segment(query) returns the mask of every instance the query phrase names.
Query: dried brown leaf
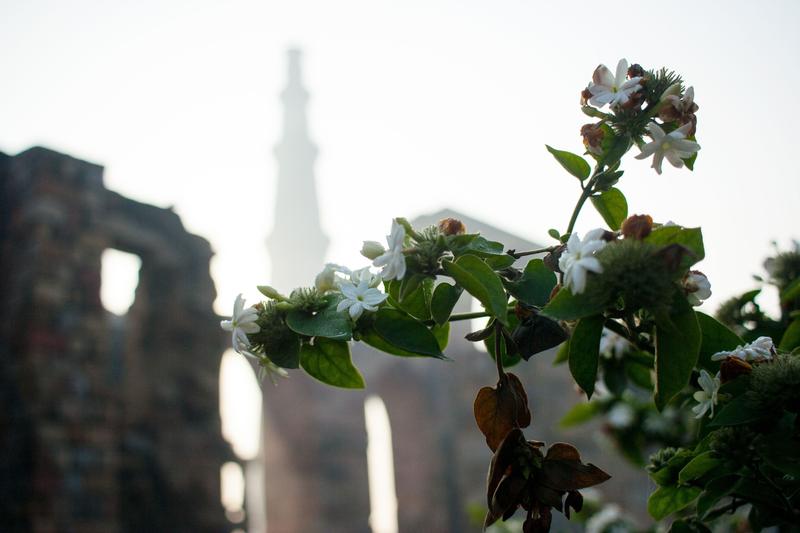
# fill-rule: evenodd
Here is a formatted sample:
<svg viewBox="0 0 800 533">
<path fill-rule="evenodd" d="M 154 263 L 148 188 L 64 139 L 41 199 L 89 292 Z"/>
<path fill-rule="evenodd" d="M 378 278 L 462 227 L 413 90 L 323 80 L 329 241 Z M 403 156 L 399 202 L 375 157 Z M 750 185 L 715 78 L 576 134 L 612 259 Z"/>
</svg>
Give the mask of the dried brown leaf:
<svg viewBox="0 0 800 533">
<path fill-rule="evenodd" d="M 495 451 L 509 432 L 515 428 L 524 428 L 531 424 L 531 413 L 528 407 L 527 395 L 521 382 L 513 373 L 507 373 L 498 383 L 496 388 L 483 387 L 479 392 L 474 403 L 474 414 L 478 427 L 485 436 L 487 444 L 491 450 Z"/>
</svg>

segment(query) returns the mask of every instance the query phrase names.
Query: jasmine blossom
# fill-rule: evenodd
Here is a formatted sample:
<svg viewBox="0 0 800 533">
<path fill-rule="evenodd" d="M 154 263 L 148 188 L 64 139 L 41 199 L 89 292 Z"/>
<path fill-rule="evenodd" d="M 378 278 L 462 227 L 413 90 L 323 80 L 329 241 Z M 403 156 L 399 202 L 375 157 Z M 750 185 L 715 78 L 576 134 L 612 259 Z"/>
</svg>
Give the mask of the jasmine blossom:
<svg viewBox="0 0 800 533">
<path fill-rule="evenodd" d="M 587 233 L 583 241 L 573 232 L 567 243 L 567 247 L 561 255 L 559 261 L 559 267 L 564 275 L 563 282 L 565 287 L 570 289 L 574 295 L 584 292 L 586 286 L 587 272 L 602 273 L 603 269 L 599 260 L 593 255 L 607 244 L 601 237 L 605 233 L 603 229 L 599 228 Z"/>
<path fill-rule="evenodd" d="M 627 103 L 630 96 L 641 88 L 640 82 L 642 78 L 638 76 L 627 80 L 628 70 L 628 65 L 627 60 L 623 58 L 618 63 L 615 76 L 605 65 L 599 65 L 593 74 L 592 81 L 588 86 L 587 89 L 592 96 L 589 101 L 592 105 L 601 107 L 607 104 L 615 105 Z"/>
<path fill-rule="evenodd" d="M 653 161 L 652 166 L 659 175 L 662 171 L 662 164 L 664 157 L 676 168 L 684 167 L 683 159 L 689 158 L 701 148 L 698 143 L 685 139 L 693 125 L 686 124 L 668 134 L 656 123 L 652 122 L 646 126 L 653 141 L 641 148 L 641 153 L 635 159 L 645 159 L 653 154 Z"/>
<path fill-rule="evenodd" d="M 710 410 L 710 414 L 713 418 L 714 408 L 718 400 L 718 393 L 720 386 L 720 377 L 719 372 L 714 378 L 705 370 L 701 370 L 698 382 L 702 390 L 695 392 L 693 397 L 699 403 L 691 409 L 698 419 L 703 417 Z"/>
<path fill-rule="evenodd" d="M 362 278 L 357 284 L 351 281 L 341 281 L 339 284 L 340 289 L 345 298 L 337 305 L 337 312 L 348 310 L 350 316 L 354 321 L 358 319 L 365 310 L 372 312 L 377 311 L 377 306 L 389 296 L 370 286 L 368 280 Z"/>
<path fill-rule="evenodd" d="M 387 236 L 388 250 L 374 259 L 373 266 L 378 267 L 382 267 L 381 276 L 384 280 L 388 280 L 395 279 L 399 280 L 403 278 L 406 272 L 406 266 L 403 248 L 405 237 L 405 228 L 393 219 L 390 235 Z"/>
<path fill-rule="evenodd" d="M 702 302 L 710 297 L 712 293 L 710 288 L 711 286 L 707 277 L 701 271 L 689 271 L 683 279 L 682 285 L 687 295 L 687 299 L 692 306 L 700 306 Z"/>
<path fill-rule="evenodd" d="M 258 317 L 258 311 L 252 306 L 244 310 L 245 300 L 240 293 L 236 299 L 234 305 L 233 315 L 230 320 L 224 320 L 220 322 L 221 329 L 232 333 L 232 347 L 238 353 L 242 354 L 251 344 L 247 336 L 249 334 L 254 334 L 259 332 L 260 328 L 256 321 Z"/>
<path fill-rule="evenodd" d="M 734 349 L 735 350 L 718 352 L 711 356 L 711 361 L 719 361 L 731 357 L 738 358 L 748 362 L 759 362 L 772 359 L 776 352 L 773 341 L 770 337 L 762 336 L 751 343 L 739 346 Z"/>
</svg>

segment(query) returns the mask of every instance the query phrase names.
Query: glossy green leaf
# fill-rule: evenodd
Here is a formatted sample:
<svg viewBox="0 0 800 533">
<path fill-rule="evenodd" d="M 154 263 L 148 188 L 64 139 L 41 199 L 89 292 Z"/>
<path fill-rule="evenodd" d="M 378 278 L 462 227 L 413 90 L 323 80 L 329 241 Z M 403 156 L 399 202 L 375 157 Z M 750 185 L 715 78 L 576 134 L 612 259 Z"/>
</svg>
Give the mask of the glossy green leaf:
<svg viewBox="0 0 800 533">
<path fill-rule="evenodd" d="M 392 297 L 396 306 L 422 321 L 431 320 L 431 311 L 430 309 L 433 289 L 434 279 L 430 277 L 422 276 L 410 276 L 401 282 L 392 282 L 389 286 L 389 293 Z"/>
<path fill-rule="evenodd" d="M 748 394 L 744 394 L 733 399 L 722 407 L 714 416 L 709 425 L 710 427 L 731 426 L 746 424 L 751 423 L 772 415 L 772 413 L 764 410 L 760 403 L 755 400 L 755 398 Z"/>
<path fill-rule="evenodd" d="M 544 262 L 540 259 L 534 259 L 529 261 L 524 270 L 522 276 L 518 281 L 506 283 L 506 287 L 512 296 L 522 302 L 533 306 L 542 307 L 547 303 L 551 292 L 557 281 L 555 273 L 545 266 Z"/>
<path fill-rule="evenodd" d="M 583 402 L 575 405 L 566 413 L 559 423 L 562 428 L 567 428 L 579 425 L 589 421 L 601 412 L 599 404 L 591 402 Z"/>
<path fill-rule="evenodd" d="M 350 340 L 352 336 L 352 323 L 347 313 L 336 311 L 338 303 L 342 300 L 340 296 L 328 295 L 326 299 L 328 303 L 324 309 L 314 314 L 298 310 L 288 311 L 286 318 L 286 323 L 290 329 L 302 335 L 310 337 L 323 337 L 336 340 Z"/>
<path fill-rule="evenodd" d="M 671 244 L 679 244 L 687 249 L 692 253 L 684 258 L 681 264 L 681 268 L 687 269 L 692 265 L 702 260 L 705 255 L 702 233 L 701 228 L 685 228 L 678 226 L 662 226 L 655 229 L 645 238 L 645 242 L 660 246 L 665 246 Z"/>
<path fill-rule="evenodd" d="M 440 358 L 444 357 L 439 347 L 438 341 L 434 335 L 424 324 L 408 314 L 400 310 L 385 307 L 380 309 L 375 313 L 374 330 L 384 341 L 401 350 L 424 356 Z"/>
<path fill-rule="evenodd" d="M 300 353 L 300 363 L 302 367 L 308 374 L 322 382 L 337 387 L 352 389 L 359 389 L 364 388 L 365 384 L 362 376 L 356 367 L 352 363 L 349 346 L 347 342 L 329 340 L 324 338 L 317 338 L 313 345 L 309 344 L 303 346 Z"/>
<path fill-rule="evenodd" d="M 589 177 L 591 170 L 590 165 L 581 157 L 567 151 L 558 150 L 546 145 L 547 149 L 561 165 L 564 169 L 577 178 L 582 181 Z"/>
<path fill-rule="evenodd" d="M 708 451 L 700 454 L 695 457 L 686 465 L 680 470 L 678 480 L 680 484 L 686 484 L 704 476 L 722 464 L 722 460 L 714 456 L 712 452 Z"/>
<path fill-rule="evenodd" d="M 655 402 L 658 409 L 662 410 L 672 398 L 680 392 L 689 382 L 693 369 L 697 363 L 701 344 L 702 335 L 696 314 L 689 304 L 679 295 L 674 301 L 672 310 L 668 317 L 660 317 L 656 319 L 655 340 L 656 350 L 655 365 L 656 377 Z"/>
<path fill-rule="evenodd" d="M 576 320 L 588 316 L 594 315 L 604 310 L 606 306 L 606 302 L 603 296 L 598 292 L 594 292 L 589 289 L 583 293 L 575 295 L 569 289 L 561 288 L 556 295 L 542 310 L 542 314 L 551 318 L 558 320 Z"/>
<path fill-rule="evenodd" d="M 697 514 L 702 520 L 712 508 L 718 503 L 720 499 L 726 496 L 732 492 L 740 479 L 738 475 L 729 474 L 712 479 L 705 485 L 705 489 L 698 498 L 697 505 Z"/>
<path fill-rule="evenodd" d="M 779 348 L 780 350 L 790 352 L 799 346 L 800 346 L 800 318 L 797 318 L 791 322 L 785 331 L 780 341 Z"/>
<path fill-rule="evenodd" d="M 431 329 L 432 333 L 436 339 L 439 347 L 443 353 L 449 342 L 450 324 L 451 323 L 447 322 L 442 325 L 435 324 Z"/>
<path fill-rule="evenodd" d="M 613 141 L 601 159 L 601 164 L 610 168 L 616 165 L 632 145 L 632 138 L 628 135 L 614 136 Z"/>
<path fill-rule="evenodd" d="M 601 314 L 580 319 L 569 341 L 569 366 L 572 377 L 590 399 L 594 391 L 597 374 L 599 358 L 599 345 L 605 319 Z"/>
<path fill-rule="evenodd" d="M 743 340 L 726 326 L 721 323 L 714 318 L 701 312 L 697 311 L 696 312 L 702 335 L 701 346 L 697 365 L 714 373 L 719 370 L 720 362 L 711 361 L 711 356 L 721 351 L 731 350 L 740 345 L 744 344 Z"/>
<path fill-rule="evenodd" d="M 282 334 L 276 335 L 270 339 L 269 345 L 265 345 L 264 349 L 267 356 L 273 363 L 282 368 L 293 369 L 298 368 L 300 363 L 300 339 L 295 333 L 287 329 Z"/>
<path fill-rule="evenodd" d="M 440 325 L 447 322 L 462 292 L 462 288 L 443 282 L 435 286 L 430 305 L 432 318 L 436 323 Z"/>
<path fill-rule="evenodd" d="M 500 278 L 487 264 L 478 257 L 473 255 L 464 255 L 454 262 L 444 261 L 442 265 L 446 273 L 450 276 L 463 288 L 482 303 L 487 312 L 503 323 L 507 325 L 507 296 Z"/>
<path fill-rule="evenodd" d="M 786 303 L 796 299 L 800 298 L 800 277 L 792 282 L 780 293 L 780 297 L 781 303 Z"/>
<path fill-rule="evenodd" d="M 589 197 L 593 205 L 604 220 L 612 230 L 619 230 L 623 221 L 628 217 L 628 207 L 626 199 L 622 192 L 616 188 L 612 188 L 599 195 Z"/>
<path fill-rule="evenodd" d="M 368 329 L 360 332 L 360 341 L 370 346 L 375 349 L 388 354 L 404 357 L 426 357 L 428 356 L 401 349 L 387 342 L 373 329 Z"/>
<path fill-rule="evenodd" d="M 569 351 L 569 339 L 560 346 L 553 361 L 552 365 L 557 366 L 562 364 L 568 361 Z"/>
<path fill-rule="evenodd" d="M 695 500 L 701 492 L 701 488 L 686 486 L 661 486 L 649 496 L 648 503 L 648 512 L 655 520 L 659 521 L 676 512 L 685 508 Z"/>
</svg>

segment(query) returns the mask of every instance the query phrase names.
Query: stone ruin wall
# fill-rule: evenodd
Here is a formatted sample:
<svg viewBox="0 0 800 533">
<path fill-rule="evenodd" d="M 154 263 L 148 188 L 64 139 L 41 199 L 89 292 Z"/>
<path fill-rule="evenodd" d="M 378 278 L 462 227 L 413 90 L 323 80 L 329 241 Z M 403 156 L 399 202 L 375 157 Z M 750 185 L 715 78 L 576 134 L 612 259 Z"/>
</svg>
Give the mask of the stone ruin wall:
<svg viewBox="0 0 800 533">
<path fill-rule="evenodd" d="M 220 503 L 220 465 L 234 456 L 221 434 L 218 400 L 219 366 L 223 347 L 212 305 L 216 292 L 207 267 L 212 254 L 208 242 L 185 231 L 176 213 L 137 202 L 105 189 L 102 167 L 42 148 L 34 148 L 12 157 L 0 153 L 0 518 L 2 532 L 38 532 L 114 533 L 152 531 L 221 532 L 231 530 Z M 143 260 L 135 302 L 124 318 L 108 313 L 100 303 L 101 255 L 108 247 L 138 255 Z"/>
</svg>

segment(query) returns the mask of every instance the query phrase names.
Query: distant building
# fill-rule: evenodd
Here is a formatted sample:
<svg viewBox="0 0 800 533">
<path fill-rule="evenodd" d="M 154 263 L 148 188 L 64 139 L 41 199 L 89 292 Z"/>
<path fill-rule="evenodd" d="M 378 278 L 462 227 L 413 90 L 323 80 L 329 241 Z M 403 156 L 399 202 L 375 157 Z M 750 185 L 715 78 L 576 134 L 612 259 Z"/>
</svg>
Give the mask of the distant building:
<svg viewBox="0 0 800 533">
<path fill-rule="evenodd" d="M 220 466 L 234 456 L 221 435 L 217 377 L 223 347 L 212 305 L 216 292 L 209 274 L 210 247 L 206 240 L 186 232 L 176 213 L 125 198 L 103 187 L 102 167 L 42 148 L 33 148 L 14 156 L 0 154 L 0 530 L 4 532 L 58 533 L 223 532 L 232 530 L 220 503 Z M 119 317 L 106 311 L 100 302 L 101 255 L 108 247 L 136 254 L 142 261 L 135 301 L 126 316 Z"/>
</svg>

